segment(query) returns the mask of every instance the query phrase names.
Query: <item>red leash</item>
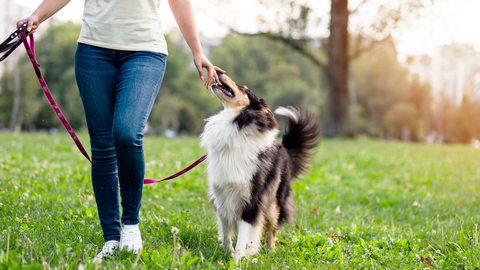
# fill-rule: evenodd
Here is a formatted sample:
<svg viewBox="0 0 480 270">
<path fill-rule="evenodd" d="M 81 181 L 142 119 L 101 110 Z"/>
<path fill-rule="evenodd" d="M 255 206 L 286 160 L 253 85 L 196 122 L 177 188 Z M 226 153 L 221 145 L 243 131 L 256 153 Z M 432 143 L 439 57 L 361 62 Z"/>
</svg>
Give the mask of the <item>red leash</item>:
<svg viewBox="0 0 480 270">
<path fill-rule="evenodd" d="M 76 135 L 74 131 L 66 119 L 58 106 L 55 101 L 40 71 L 39 66 L 34 53 L 34 40 L 33 33 L 29 36 L 30 40 L 30 45 L 28 42 L 26 34 L 26 31 L 22 31 L 21 38 L 25 47 L 30 60 L 32 64 L 42 89 L 51 106 L 67 131 L 70 135 L 80 151 L 91 163 L 91 160 L 87 152 Z M 184 174 L 205 160 L 208 154 L 206 154 L 200 158 L 190 165 L 184 169 L 172 175 L 162 179 L 144 179 L 144 184 L 149 184 L 163 181 L 172 179 Z M 26 28 L 26 25 L 23 26 Z"/>
</svg>

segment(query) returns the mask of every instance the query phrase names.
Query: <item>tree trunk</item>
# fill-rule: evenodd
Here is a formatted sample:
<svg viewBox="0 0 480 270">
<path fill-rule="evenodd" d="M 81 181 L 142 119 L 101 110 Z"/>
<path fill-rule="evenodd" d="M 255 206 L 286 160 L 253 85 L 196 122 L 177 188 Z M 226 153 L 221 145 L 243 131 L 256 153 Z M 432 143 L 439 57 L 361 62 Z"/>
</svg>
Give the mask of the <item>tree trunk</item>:
<svg viewBox="0 0 480 270">
<path fill-rule="evenodd" d="M 327 68 L 327 77 L 329 85 L 328 106 L 327 120 L 324 135 L 332 137 L 343 136 L 348 132 L 348 111 L 349 107 L 348 84 L 349 61 L 348 56 L 348 0 L 331 0 L 331 11 L 330 32 L 328 54 L 329 58 Z"/>
</svg>

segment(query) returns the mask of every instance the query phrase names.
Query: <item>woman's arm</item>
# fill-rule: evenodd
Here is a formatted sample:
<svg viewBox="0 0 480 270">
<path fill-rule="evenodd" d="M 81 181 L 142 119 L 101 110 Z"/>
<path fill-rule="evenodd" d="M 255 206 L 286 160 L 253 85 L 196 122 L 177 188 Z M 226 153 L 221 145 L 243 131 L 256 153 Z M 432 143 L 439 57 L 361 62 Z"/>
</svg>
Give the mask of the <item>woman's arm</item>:
<svg viewBox="0 0 480 270">
<path fill-rule="evenodd" d="M 36 29 L 41 23 L 49 18 L 54 14 L 64 7 L 64 6 L 70 2 L 70 0 L 44 0 L 32 14 L 30 17 L 21 20 L 17 22 L 17 27 L 24 23 L 28 23 L 27 30 L 29 32 Z"/>
<path fill-rule="evenodd" d="M 186 41 L 192 52 L 194 60 L 194 63 L 199 73 L 200 79 L 204 80 L 202 68 L 206 68 L 208 72 L 208 77 L 204 85 L 208 88 L 209 87 L 213 77 L 215 77 L 216 82 L 221 84 L 218 79 L 217 73 L 214 71 L 219 71 L 225 73 L 222 69 L 212 65 L 210 61 L 207 59 L 203 53 L 198 35 L 195 21 L 193 8 L 191 4 L 190 0 L 169 0 L 169 4 L 175 18 L 180 29 Z"/>
</svg>

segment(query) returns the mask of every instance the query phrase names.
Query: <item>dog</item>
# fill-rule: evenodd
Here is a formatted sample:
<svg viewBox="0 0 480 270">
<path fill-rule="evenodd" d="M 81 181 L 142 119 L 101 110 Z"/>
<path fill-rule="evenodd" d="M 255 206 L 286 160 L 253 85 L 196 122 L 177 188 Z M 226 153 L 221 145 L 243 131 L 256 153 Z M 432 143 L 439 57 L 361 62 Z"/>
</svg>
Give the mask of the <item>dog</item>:
<svg viewBox="0 0 480 270">
<path fill-rule="evenodd" d="M 207 149 L 207 169 L 210 199 L 217 216 L 217 226 L 219 238 L 226 250 L 232 252 L 236 265 L 241 257 L 254 255 L 260 250 L 262 231 L 266 232 L 264 237 L 269 249 L 274 250 L 275 234 L 285 222 L 291 222 L 294 218 L 294 201 L 291 182 L 307 171 L 310 159 L 314 153 L 314 148 L 318 145 L 320 132 L 319 124 L 311 113 L 291 107 L 279 107 L 274 113 L 286 116 L 288 121 L 281 143 L 275 141 L 279 131 L 279 125 L 264 100 L 256 97 L 254 93 L 245 86 L 238 85 L 225 74 L 218 72 L 220 84 L 215 83 L 209 88 L 222 102 L 224 110 L 206 119 L 200 136 L 201 146 Z M 232 236 L 237 232 L 237 242 L 234 250 L 232 244 Z"/>
</svg>

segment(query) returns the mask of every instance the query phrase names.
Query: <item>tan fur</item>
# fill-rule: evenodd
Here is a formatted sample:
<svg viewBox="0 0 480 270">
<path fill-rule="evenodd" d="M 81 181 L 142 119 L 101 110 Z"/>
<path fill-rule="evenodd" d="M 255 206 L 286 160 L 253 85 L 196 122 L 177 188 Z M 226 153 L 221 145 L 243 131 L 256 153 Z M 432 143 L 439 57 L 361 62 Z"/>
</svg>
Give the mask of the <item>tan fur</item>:
<svg viewBox="0 0 480 270">
<path fill-rule="evenodd" d="M 268 247 L 270 249 L 274 252 L 275 244 L 275 232 L 277 229 L 277 225 L 280 212 L 279 206 L 275 203 L 271 205 L 271 207 L 267 210 L 266 215 L 266 221 L 264 229 L 265 231 L 265 240 Z"/>
<path fill-rule="evenodd" d="M 214 92 L 221 100 L 225 107 L 232 109 L 240 109 L 250 104 L 247 94 L 245 92 L 247 87 L 238 85 L 233 81 L 225 74 L 218 74 L 219 78 L 222 84 L 224 84 L 231 88 L 234 92 L 235 96 L 231 97 L 226 95 L 220 90 L 217 88 L 213 88 Z"/>
</svg>

